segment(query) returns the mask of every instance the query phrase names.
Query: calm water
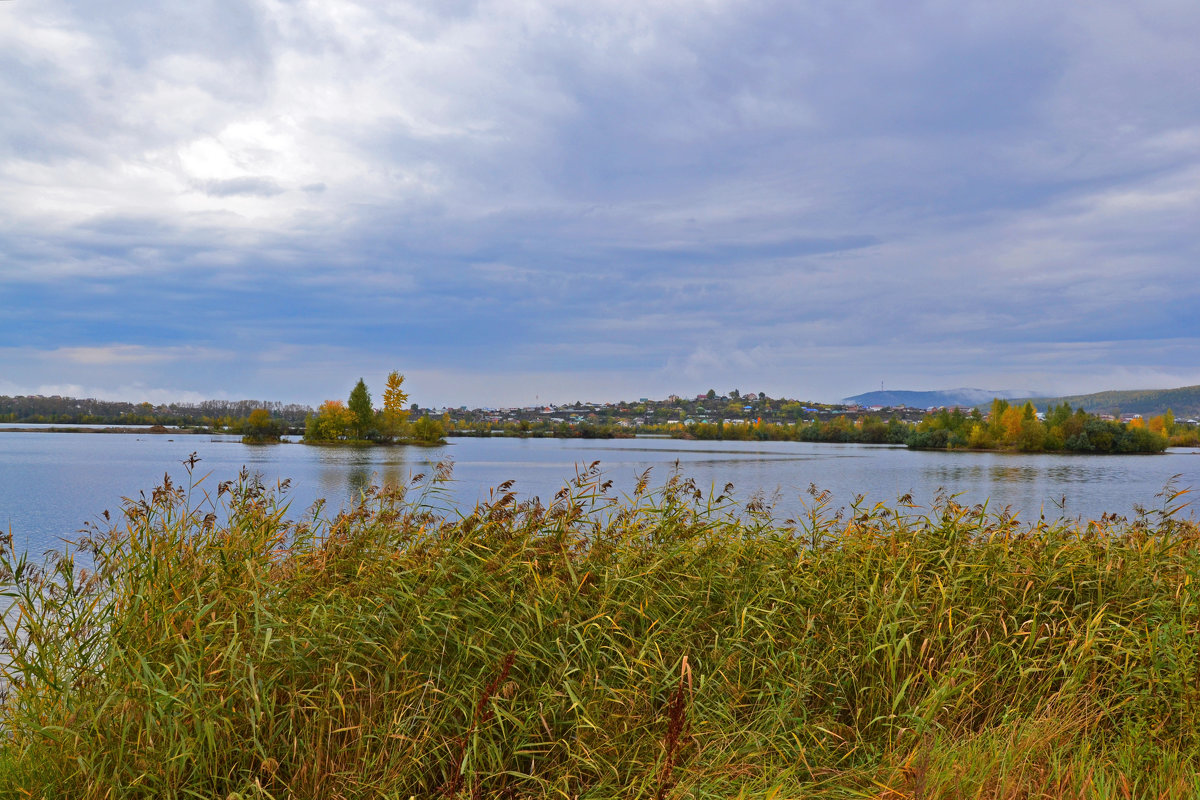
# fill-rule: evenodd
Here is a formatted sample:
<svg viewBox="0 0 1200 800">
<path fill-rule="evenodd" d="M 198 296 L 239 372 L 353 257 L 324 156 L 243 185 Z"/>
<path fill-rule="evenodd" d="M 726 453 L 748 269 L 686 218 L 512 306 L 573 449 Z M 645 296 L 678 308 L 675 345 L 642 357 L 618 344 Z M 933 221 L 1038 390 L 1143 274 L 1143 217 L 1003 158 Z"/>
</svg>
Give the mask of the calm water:
<svg viewBox="0 0 1200 800">
<path fill-rule="evenodd" d="M 195 450 L 200 458 L 195 477 L 208 476 L 197 489 L 215 492 L 217 482 L 234 478 L 243 465 L 270 483 L 289 477 L 292 513 L 298 515 L 320 497 L 338 506 L 371 482 L 406 482 L 413 473 L 430 473 L 438 460 L 453 459 L 455 479 L 445 502 L 464 506 L 486 496 L 487 489 L 511 478 L 520 494 L 549 500 L 575 473 L 576 467 L 598 460 L 617 490 L 629 491 L 639 473 L 650 467 L 652 486 L 665 482 L 675 464 L 703 488 L 733 482 L 736 495 L 746 501 L 757 491 L 772 499 L 780 519 L 798 512 L 810 483 L 831 491 L 840 506 L 861 492 L 870 500 L 892 501 L 909 492 L 919 504 L 927 504 L 942 487 L 974 503 L 989 499 L 993 508 L 1008 506 L 1032 521 L 1044 510 L 1047 517 L 1096 517 L 1106 512 L 1130 515 L 1136 504 L 1158 507 L 1157 493 L 1177 473 L 1179 487 L 1200 486 L 1200 453 L 1190 447 L 1155 456 L 1075 456 L 926 452 L 879 446 L 792 443 L 696 442 L 659 439 L 612 440 L 456 439 L 441 448 L 322 448 L 299 445 L 245 446 L 234 438 L 171 434 L 65 434 L 4 432 L 0 434 L 0 525 L 36 554 L 54 546 L 105 510 L 119 511 L 122 498 L 153 489 L 167 472 L 177 481 L 188 480 L 181 462 Z"/>
</svg>

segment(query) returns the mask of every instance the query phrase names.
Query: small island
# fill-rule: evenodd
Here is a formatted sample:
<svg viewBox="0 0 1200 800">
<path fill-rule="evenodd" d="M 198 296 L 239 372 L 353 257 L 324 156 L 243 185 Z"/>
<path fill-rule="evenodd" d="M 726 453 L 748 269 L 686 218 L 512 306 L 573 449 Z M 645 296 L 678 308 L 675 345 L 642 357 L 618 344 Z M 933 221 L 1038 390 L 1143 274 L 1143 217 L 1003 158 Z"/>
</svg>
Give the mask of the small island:
<svg viewBox="0 0 1200 800">
<path fill-rule="evenodd" d="M 388 375 L 383 395 L 383 408 L 373 408 L 371 394 L 362 378 L 350 392 L 347 403 L 340 400 L 327 400 L 312 414 L 306 416 L 303 441 L 308 444 L 374 445 L 397 444 L 437 445 L 444 443 L 445 430 L 441 421 L 424 414 L 414 422 L 409 421 L 410 414 L 417 407 L 405 408 L 409 396 L 403 388 L 404 376 L 395 370 Z"/>
</svg>

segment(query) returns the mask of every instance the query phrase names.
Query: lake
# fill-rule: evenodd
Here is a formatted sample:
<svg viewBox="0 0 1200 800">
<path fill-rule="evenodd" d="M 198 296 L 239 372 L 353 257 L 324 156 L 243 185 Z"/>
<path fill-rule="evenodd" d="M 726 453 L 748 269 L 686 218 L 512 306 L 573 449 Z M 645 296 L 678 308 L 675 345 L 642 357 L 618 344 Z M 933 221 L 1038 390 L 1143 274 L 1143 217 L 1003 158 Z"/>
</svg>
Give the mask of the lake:
<svg viewBox="0 0 1200 800">
<path fill-rule="evenodd" d="M 780 442 L 714 442 L 646 438 L 613 440 L 456 438 L 443 447 L 337 448 L 292 444 L 248 446 L 231 437 L 174 434 L 81 434 L 0 432 L 0 526 L 36 555 L 52 547 L 106 510 L 118 512 L 122 497 L 135 497 L 159 484 L 165 472 L 178 482 L 188 480 L 182 463 L 194 450 L 199 456 L 195 478 L 207 477 L 195 491 L 215 493 L 217 482 L 234 478 L 243 465 L 269 483 L 289 478 L 292 516 L 301 515 L 318 497 L 339 506 L 372 482 L 400 483 L 417 473 L 431 473 L 438 460 L 454 460 L 454 480 L 443 504 L 467 507 L 487 495 L 487 490 L 510 478 L 521 497 L 539 496 L 547 502 L 582 466 L 598 460 L 617 491 L 630 491 L 639 473 L 651 469 L 651 487 L 665 483 L 675 465 L 703 489 L 733 483 L 740 501 L 762 492 L 772 503 L 779 519 L 799 513 L 810 485 L 831 491 L 838 506 L 850 503 L 856 494 L 888 502 L 910 492 L 916 502 L 926 506 L 941 488 L 962 495 L 962 501 L 1011 508 L 1024 519 L 1071 517 L 1097 518 L 1105 512 L 1130 516 L 1136 505 L 1158 507 L 1162 501 L 1155 496 L 1175 474 L 1179 488 L 1200 486 L 1200 453 L 1193 448 L 1173 449 L 1162 455 L 1106 456 L 910 451 L 901 447 Z"/>
</svg>

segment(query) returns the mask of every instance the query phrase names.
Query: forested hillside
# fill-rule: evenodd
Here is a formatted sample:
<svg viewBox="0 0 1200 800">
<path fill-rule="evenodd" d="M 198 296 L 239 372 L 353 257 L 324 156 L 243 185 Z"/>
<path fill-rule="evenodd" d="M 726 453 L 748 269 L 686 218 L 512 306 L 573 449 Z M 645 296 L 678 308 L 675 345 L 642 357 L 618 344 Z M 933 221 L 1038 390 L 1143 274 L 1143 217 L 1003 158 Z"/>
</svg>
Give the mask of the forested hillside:
<svg viewBox="0 0 1200 800">
<path fill-rule="evenodd" d="M 1056 406 L 1065 402 L 1076 408 L 1082 408 L 1089 413 L 1126 414 L 1138 414 L 1149 416 L 1164 414 L 1168 409 L 1173 411 L 1176 419 L 1191 419 L 1200 418 L 1200 385 L 1161 390 L 1142 390 L 1108 391 L 1091 394 L 1050 398 L 1032 398 L 1034 405 L 1043 410 L 1046 406 Z"/>
</svg>

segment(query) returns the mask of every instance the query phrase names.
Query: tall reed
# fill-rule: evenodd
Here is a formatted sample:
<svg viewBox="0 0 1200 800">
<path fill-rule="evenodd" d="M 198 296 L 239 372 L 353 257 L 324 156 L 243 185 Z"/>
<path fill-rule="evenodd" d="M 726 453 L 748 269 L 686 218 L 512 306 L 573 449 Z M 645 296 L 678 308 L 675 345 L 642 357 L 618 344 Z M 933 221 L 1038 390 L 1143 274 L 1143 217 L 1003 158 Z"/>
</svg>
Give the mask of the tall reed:
<svg viewBox="0 0 1200 800">
<path fill-rule="evenodd" d="M 12 608 L 6 618 L 0 787 L 6 796 L 102 798 L 469 797 L 1200 797 L 1200 530 L 1180 514 L 1181 494 L 1167 494 L 1159 511 L 1131 520 L 1027 523 L 943 496 L 931 507 L 857 503 L 841 515 L 815 490 L 805 519 L 776 522 L 758 499 L 743 507 L 675 475 L 654 491 L 644 476 L 630 496 L 616 497 L 593 464 L 547 505 L 518 501 L 507 484 L 465 516 L 431 510 L 449 470 L 406 488 L 371 489 L 344 513 L 289 516 L 280 494 L 247 475 L 207 496 L 205 484 L 164 486 L 126 504 L 122 519 L 36 566 L 5 543 L 0 572 Z"/>
</svg>

